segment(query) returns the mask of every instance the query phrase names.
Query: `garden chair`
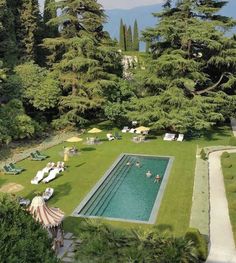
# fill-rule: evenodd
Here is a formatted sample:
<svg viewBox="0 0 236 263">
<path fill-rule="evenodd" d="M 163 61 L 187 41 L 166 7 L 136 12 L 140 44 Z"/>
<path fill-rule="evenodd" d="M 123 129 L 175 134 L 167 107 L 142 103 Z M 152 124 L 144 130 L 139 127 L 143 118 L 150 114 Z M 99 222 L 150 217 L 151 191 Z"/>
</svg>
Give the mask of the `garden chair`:
<svg viewBox="0 0 236 263">
<path fill-rule="evenodd" d="M 108 140 L 111 141 L 115 139 L 115 137 L 111 134 L 109 133 L 106 135 Z"/>
<path fill-rule="evenodd" d="M 5 165 L 4 167 L 3 165 L 3 170 L 4 174 L 15 174 L 13 175 L 19 174 L 19 172 L 15 170 L 13 170 L 9 167 Z"/>
<path fill-rule="evenodd" d="M 58 167 L 54 168 L 54 169 L 50 171 L 49 175 L 45 178 L 43 180 L 44 183 L 47 183 L 56 178 L 57 175 L 63 171 L 64 171 L 64 168 L 59 167 L 61 168 L 59 168 Z"/>
<path fill-rule="evenodd" d="M 122 139 L 121 134 L 120 136 L 118 132 L 115 132 L 115 137 L 114 135 L 115 139 L 121 140 L 119 139 Z"/>
<path fill-rule="evenodd" d="M 34 153 L 30 153 L 31 160 L 40 161 L 44 160 L 45 158 L 46 157 L 42 157 L 41 155 L 41 157 L 37 155 Z"/>
<path fill-rule="evenodd" d="M 52 196 L 54 192 L 54 189 L 52 188 L 46 188 L 46 189 L 43 194 L 42 196 L 45 201 L 49 200 Z"/>
<path fill-rule="evenodd" d="M 31 184 L 37 184 L 42 180 L 44 176 L 44 172 L 41 170 L 39 171 L 38 171 L 35 177 L 31 180 Z"/>
<path fill-rule="evenodd" d="M 10 167 L 10 169 L 17 171 L 20 173 L 26 169 L 18 167 L 17 167 L 12 163 L 11 162 L 8 166 Z"/>
<path fill-rule="evenodd" d="M 37 149 L 35 152 L 35 154 L 39 157 L 44 157 L 45 159 L 49 157 L 46 155 L 41 154 Z"/>
<path fill-rule="evenodd" d="M 179 134 L 177 140 L 178 141 L 182 142 L 184 138 L 184 134 Z"/>
<path fill-rule="evenodd" d="M 167 141 L 171 141 L 175 140 L 175 136 L 177 135 L 170 133 L 166 133 L 163 139 L 163 140 Z"/>
</svg>

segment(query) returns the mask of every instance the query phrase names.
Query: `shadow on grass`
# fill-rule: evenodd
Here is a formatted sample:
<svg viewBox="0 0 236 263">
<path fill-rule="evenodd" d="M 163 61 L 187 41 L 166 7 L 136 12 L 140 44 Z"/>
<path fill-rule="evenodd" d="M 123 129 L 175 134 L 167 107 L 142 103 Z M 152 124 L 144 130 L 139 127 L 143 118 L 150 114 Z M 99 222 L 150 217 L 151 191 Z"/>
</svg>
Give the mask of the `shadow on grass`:
<svg viewBox="0 0 236 263">
<path fill-rule="evenodd" d="M 28 199 L 32 200 L 35 196 L 40 195 L 44 194 L 43 193 L 43 191 L 39 191 L 38 189 L 35 189 L 33 190 L 25 196 L 21 196 L 23 197 L 27 199 Z"/>
<path fill-rule="evenodd" d="M 86 162 L 82 162 L 84 163 L 81 163 L 75 166 L 75 167 L 79 168 L 78 167 L 84 166 L 82 165 L 86 164 Z"/>
<path fill-rule="evenodd" d="M 161 224 L 154 227 L 161 232 L 173 233 L 172 232 L 174 231 L 173 226 L 166 224 Z"/>
<path fill-rule="evenodd" d="M 93 147 L 84 147 L 79 150 L 84 151 L 86 152 L 87 151 L 93 151 L 97 149 Z"/>
<path fill-rule="evenodd" d="M 54 194 L 52 198 L 52 203 L 56 202 L 65 196 L 69 194 L 72 188 L 70 183 L 66 183 L 64 184 L 60 184 L 62 185 L 55 186 L 54 190 Z"/>
</svg>

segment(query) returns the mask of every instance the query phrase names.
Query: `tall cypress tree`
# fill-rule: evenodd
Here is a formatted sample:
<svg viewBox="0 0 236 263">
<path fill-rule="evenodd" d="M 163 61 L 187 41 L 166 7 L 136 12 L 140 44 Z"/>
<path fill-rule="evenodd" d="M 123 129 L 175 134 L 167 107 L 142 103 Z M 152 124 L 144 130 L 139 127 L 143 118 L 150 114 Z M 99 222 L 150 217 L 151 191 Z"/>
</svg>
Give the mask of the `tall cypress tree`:
<svg viewBox="0 0 236 263">
<path fill-rule="evenodd" d="M 131 26 L 129 26 L 127 32 L 126 47 L 127 51 L 132 51 L 133 49 L 132 33 L 132 31 Z"/>
<path fill-rule="evenodd" d="M 37 57 L 37 47 L 40 42 L 40 38 L 39 33 L 41 21 L 41 16 L 40 16 L 38 0 L 25 0 L 19 2 L 19 16 L 17 21 L 16 22 L 16 33 L 19 50 L 20 56 L 20 60 L 25 61 L 35 60 Z"/>
<path fill-rule="evenodd" d="M 138 25 L 137 21 L 136 19 L 134 23 L 133 36 L 133 50 L 135 51 L 139 51 L 139 40 Z"/>
<path fill-rule="evenodd" d="M 54 52 L 59 50 L 60 58 L 57 53 L 50 58 L 54 58 L 54 67 L 58 73 L 63 94 L 59 99 L 59 103 L 60 117 L 53 123 L 58 127 L 64 127 L 68 125 L 77 125 L 89 120 L 89 114 L 95 114 L 96 110 L 101 110 L 102 106 L 105 101 L 106 91 L 113 90 L 116 85 L 115 79 L 113 74 L 115 66 L 119 60 L 118 52 L 108 46 L 109 40 L 103 29 L 103 24 L 105 21 L 105 14 L 100 4 L 95 0 L 80 1 L 74 0 L 58 1 L 57 6 L 63 11 L 61 16 L 50 21 L 57 22 L 61 29 L 59 35 L 56 39 L 50 38 L 45 39 L 44 44 L 50 51 Z"/>
<path fill-rule="evenodd" d="M 123 21 L 121 18 L 120 23 L 120 32 L 119 41 L 119 45 L 121 49 L 121 50 L 125 51 L 126 50 L 125 39 L 125 34 Z"/>
<path fill-rule="evenodd" d="M 12 66 L 17 63 L 18 51 L 17 44 L 16 40 L 15 25 L 16 14 L 15 14 L 14 10 L 17 5 L 17 3 L 13 0 L 1 0 L 0 3 L 0 58 L 6 65 L 11 67 Z"/>
<path fill-rule="evenodd" d="M 43 21 L 44 23 L 45 28 L 44 33 L 44 37 L 53 37 L 57 36 L 58 32 L 58 28 L 57 25 L 47 24 L 50 20 L 57 17 L 57 12 L 55 0 L 45 0 L 44 7 Z"/>
</svg>

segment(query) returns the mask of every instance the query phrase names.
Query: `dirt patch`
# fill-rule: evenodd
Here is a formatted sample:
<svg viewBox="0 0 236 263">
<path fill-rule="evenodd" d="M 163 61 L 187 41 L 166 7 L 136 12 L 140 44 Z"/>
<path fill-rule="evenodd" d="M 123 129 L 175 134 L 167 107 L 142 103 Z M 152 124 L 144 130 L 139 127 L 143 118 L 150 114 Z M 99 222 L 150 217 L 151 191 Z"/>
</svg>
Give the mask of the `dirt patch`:
<svg viewBox="0 0 236 263">
<path fill-rule="evenodd" d="M 24 187 L 22 185 L 14 183 L 7 183 L 9 184 L 5 184 L 0 188 L 0 192 L 7 193 L 13 193 L 18 192 L 24 189 Z"/>
</svg>

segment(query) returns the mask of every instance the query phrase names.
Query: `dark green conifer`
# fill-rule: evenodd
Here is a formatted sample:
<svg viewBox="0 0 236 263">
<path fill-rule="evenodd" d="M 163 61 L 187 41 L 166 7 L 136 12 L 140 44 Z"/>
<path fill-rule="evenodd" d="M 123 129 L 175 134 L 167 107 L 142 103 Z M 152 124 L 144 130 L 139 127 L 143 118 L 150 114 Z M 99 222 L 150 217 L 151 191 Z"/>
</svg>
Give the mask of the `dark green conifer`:
<svg viewBox="0 0 236 263">
<path fill-rule="evenodd" d="M 58 32 L 58 27 L 55 25 L 46 24 L 50 21 L 50 20 L 57 17 L 57 12 L 55 0 L 45 0 L 44 7 L 44 11 L 43 20 L 45 28 L 44 35 L 46 37 L 53 37 L 57 36 Z"/>
<path fill-rule="evenodd" d="M 119 41 L 119 45 L 122 51 L 125 51 L 126 50 L 125 39 L 125 33 L 123 21 L 121 18 L 120 23 L 120 32 Z"/>
<path fill-rule="evenodd" d="M 132 35 L 132 31 L 131 26 L 129 26 L 127 31 L 126 46 L 126 50 L 128 51 L 132 51 L 133 49 L 133 44 Z"/>
<path fill-rule="evenodd" d="M 135 51 L 139 51 L 139 39 L 138 24 L 136 19 L 134 23 L 133 36 L 133 50 Z"/>
</svg>

